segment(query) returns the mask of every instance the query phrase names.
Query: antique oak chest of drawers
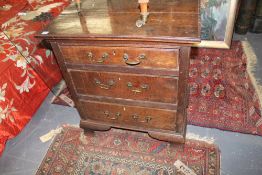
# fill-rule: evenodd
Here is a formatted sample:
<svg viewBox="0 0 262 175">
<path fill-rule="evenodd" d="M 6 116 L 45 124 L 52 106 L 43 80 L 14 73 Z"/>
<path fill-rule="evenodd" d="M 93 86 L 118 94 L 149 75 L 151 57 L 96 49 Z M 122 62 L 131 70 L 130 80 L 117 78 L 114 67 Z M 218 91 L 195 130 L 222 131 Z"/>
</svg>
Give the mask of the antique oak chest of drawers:
<svg viewBox="0 0 262 175">
<path fill-rule="evenodd" d="M 200 42 L 199 12 L 199 0 L 150 0 L 149 5 L 150 14 L 146 24 L 139 29 L 135 24 L 140 15 L 137 0 L 82 0 L 81 13 L 77 13 L 73 3 L 64 10 L 60 16 L 53 21 L 46 30 L 37 36 L 44 39 L 50 44 L 56 56 L 63 75 L 81 117 L 80 127 L 89 130 L 108 130 L 112 127 L 147 132 L 152 138 L 173 142 L 184 143 L 186 128 L 186 112 L 188 104 L 188 90 L 187 83 L 190 49 L 192 45 Z"/>
</svg>

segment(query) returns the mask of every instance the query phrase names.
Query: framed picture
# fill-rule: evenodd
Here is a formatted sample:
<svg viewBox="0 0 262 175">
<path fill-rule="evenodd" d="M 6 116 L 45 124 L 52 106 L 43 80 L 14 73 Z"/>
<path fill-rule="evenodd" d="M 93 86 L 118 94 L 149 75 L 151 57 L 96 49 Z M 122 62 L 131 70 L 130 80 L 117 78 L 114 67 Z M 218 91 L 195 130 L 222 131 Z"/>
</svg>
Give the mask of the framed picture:
<svg viewBox="0 0 262 175">
<path fill-rule="evenodd" d="M 235 20 L 237 12 L 238 6 L 238 1 L 240 0 L 200 0 L 201 4 L 200 6 L 201 20 L 201 37 L 202 41 L 201 43 L 196 45 L 196 47 L 219 48 L 223 48 L 227 49 L 230 48 L 232 38 L 233 34 Z"/>
</svg>

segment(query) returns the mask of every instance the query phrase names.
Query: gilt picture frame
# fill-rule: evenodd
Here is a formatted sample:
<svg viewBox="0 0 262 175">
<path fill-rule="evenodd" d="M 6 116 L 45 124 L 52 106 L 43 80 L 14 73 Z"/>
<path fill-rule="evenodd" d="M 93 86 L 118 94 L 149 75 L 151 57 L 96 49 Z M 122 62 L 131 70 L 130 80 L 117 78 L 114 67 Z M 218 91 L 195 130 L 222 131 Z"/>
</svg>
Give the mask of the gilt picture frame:
<svg viewBox="0 0 262 175">
<path fill-rule="evenodd" d="M 215 48 L 228 49 L 230 48 L 234 29 L 234 25 L 238 8 L 238 6 L 239 0 L 201 0 L 200 8 L 201 18 L 201 43 L 195 45 L 195 47 Z"/>
</svg>

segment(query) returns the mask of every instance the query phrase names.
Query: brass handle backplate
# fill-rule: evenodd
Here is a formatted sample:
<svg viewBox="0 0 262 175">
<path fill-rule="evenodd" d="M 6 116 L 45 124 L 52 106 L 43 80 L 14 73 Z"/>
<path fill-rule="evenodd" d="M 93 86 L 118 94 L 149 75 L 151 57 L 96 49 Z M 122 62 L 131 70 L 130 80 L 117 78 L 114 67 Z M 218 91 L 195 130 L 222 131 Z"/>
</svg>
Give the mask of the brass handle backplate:
<svg viewBox="0 0 262 175">
<path fill-rule="evenodd" d="M 145 119 L 141 120 L 138 119 L 143 118 L 136 114 L 132 115 L 132 118 L 136 121 L 140 123 L 149 123 L 152 119 L 152 117 L 150 116 L 145 116 L 144 118 Z"/>
<path fill-rule="evenodd" d="M 145 54 L 141 54 L 136 58 L 132 61 L 129 59 L 129 55 L 126 53 L 124 53 L 123 56 L 123 58 L 126 64 L 132 66 L 139 65 L 141 62 L 141 60 L 146 59 L 146 55 Z"/>
<path fill-rule="evenodd" d="M 113 80 L 109 80 L 107 84 L 102 83 L 101 81 L 96 78 L 94 78 L 94 81 L 96 85 L 102 89 L 106 89 L 107 90 L 111 88 L 115 83 L 115 81 Z"/>
<path fill-rule="evenodd" d="M 102 57 L 97 60 L 94 59 L 94 56 L 92 52 L 88 52 L 87 56 L 91 62 L 101 63 L 99 64 L 104 63 L 105 60 L 109 58 L 109 54 L 105 52 L 105 53 L 102 54 L 104 55 L 100 56 Z"/>
<path fill-rule="evenodd" d="M 148 89 L 149 89 L 149 85 L 147 84 L 141 84 L 139 88 L 135 88 L 131 82 L 127 82 L 127 86 L 132 92 L 136 93 L 140 93 Z"/>
<path fill-rule="evenodd" d="M 116 112 L 114 116 L 112 117 L 110 117 L 110 112 L 108 111 L 104 111 L 104 113 L 105 117 L 111 120 L 118 120 L 121 115 L 121 113 L 120 112 Z"/>
</svg>

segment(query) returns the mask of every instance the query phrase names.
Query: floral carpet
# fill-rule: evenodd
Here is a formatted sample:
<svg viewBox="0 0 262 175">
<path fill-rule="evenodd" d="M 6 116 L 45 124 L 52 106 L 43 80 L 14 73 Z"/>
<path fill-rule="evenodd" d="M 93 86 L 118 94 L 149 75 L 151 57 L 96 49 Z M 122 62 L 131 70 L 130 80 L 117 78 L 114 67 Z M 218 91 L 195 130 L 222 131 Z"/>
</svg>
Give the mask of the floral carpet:
<svg viewBox="0 0 262 175">
<path fill-rule="evenodd" d="M 62 77 L 53 53 L 43 45 L 39 39 L 35 38 L 35 35 L 46 27 L 54 18 L 58 16 L 69 3 L 69 0 L 0 0 L 0 156 L 4 150 L 6 142 L 10 139 L 18 135 L 30 120 L 48 94 L 51 88 L 60 81 Z"/>
<path fill-rule="evenodd" d="M 251 81 L 247 69 L 247 57 L 243 50 L 241 42 L 233 42 L 230 50 L 212 49 L 198 49 L 194 48 L 191 55 L 189 75 L 189 81 L 190 95 L 188 111 L 188 124 L 225 130 L 251 134 L 262 135 L 262 126 L 261 107 L 259 102 L 259 98 Z M 52 102 L 56 104 L 67 105 L 65 101 L 61 98 L 57 98 Z M 60 92 L 70 98 L 67 88 Z"/>
<path fill-rule="evenodd" d="M 95 175 L 166 175 L 183 175 L 175 168 L 174 164 L 178 159 L 186 165 L 195 173 L 198 175 L 219 175 L 220 163 L 220 156 L 218 148 L 214 145 L 203 141 L 191 140 L 187 140 L 185 144 L 171 144 L 167 142 L 160 141 L 150 138 L 147 134 L 143 133 L 112 129 L 107 132 L 86 132 L 85 134 L 81 128 L 65 127 L 60 134 L 57 135 L 42 162 L 36 174 L 39 175 L 56 174 L 69 175 L 67 174 Z"/>
</svg>

